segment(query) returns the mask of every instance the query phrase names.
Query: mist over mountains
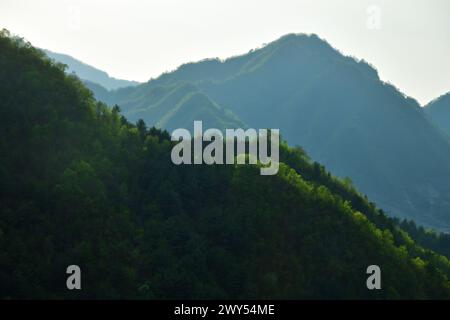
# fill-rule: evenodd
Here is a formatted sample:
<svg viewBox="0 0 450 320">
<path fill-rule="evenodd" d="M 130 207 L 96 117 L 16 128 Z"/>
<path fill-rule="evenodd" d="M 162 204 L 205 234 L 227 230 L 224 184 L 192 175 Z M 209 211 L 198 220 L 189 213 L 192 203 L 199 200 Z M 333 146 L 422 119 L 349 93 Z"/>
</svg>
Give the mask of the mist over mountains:
<svg viewBox="0 0 450 320">
<path fill-rule="evenodd" d="M 302 146 L 313 159 L 323 164 L 338 176 L 351 178 L 356 187 L 390 215 L 403 218 L 414 219 L 419 224 L 439 230 L 450 231 L 450 195 L 448 191 L 450 178 L 450 139 L 432 123 L 435 118 L 427 116 L 415 100 L 404 95 L 393 86 L 380 80 L 376 70 L 366 62 L 345 56 L 315 35 L 290 34 L 249 53 L 224 60 L 210 59 L 183 65 L 176 70 L 143 84 L 109 91 L 91 82 L 85 82 L 99 99 L 111 105 L 118 104 L 126 117 L 132 121 L 142 118 L 146 123 L 170 130 L 179 127 L 191 128 L 193 120 L 204 120 L 207 126 L 222 128 L 242 125 L 255 128 L 280 128 L 282 136 L 289 144 Z"/>
<path fill-rule="evenodd" d="M 81 79 L 91 81 L 96 83 L 102 86 L 108 90 L 111 90 L 123 87 L 136 85 L 140 82 L 118 79 L 111 77 L 105 72 L 98 69 L 80 61 L 68 55 L 54 52 L 43 49 L 47 56 L 61 63 L 66 64 L 69 68 L 65 71 L 69 73 L 74 73 Z"/>
</svg>

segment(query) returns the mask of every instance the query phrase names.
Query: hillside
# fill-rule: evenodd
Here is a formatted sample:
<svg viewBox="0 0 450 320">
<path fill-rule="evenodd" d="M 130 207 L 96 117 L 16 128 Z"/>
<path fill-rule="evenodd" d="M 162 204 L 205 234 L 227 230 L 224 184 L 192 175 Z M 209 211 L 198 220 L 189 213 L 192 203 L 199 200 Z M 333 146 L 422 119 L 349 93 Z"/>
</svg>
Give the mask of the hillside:
<svg viewBox="0 0 450 320">
<path fill-rule="evenodd" d="M 111 77 L 105 72 L 87 64 L 80 61 L 66 54 L 56 53 L 49 50 L 43 50 L 48 57 L 60 63 L 66 64 L 69 67 L 65 70 L 69 73 L 74 73 L 81 79 L 96 83 L 102 86 L 108 90 L 111 90 L 123 87 L 132 86 L 139 84 L 139 82 L 120 79 L 118 79 Z"/>
<path fill-rule="evenodd" d="M 450 92 L 445 94 L 434 100 L 424 107 L 425 112 L 428 114 L 431 119 L 438 127 L 449 135 L 450 135 Z"/>
<path fill-rule="evenodd" d="M 96 98 L 106 103 L 119 105 L 124 115 L 130 121 L 135 122 L 142 118 L 148 125 L 166 129 L 171 131 L 177 128 L 191 128 L 195 119 L 202 119 L 204 126 L 208 128 L 217 128 L 222 130 L 226 128 L 239 128 L 245 126 L 230 110 L 226 110 L 213 102 L 196 86 L 190 83 L 184 82 L 177 82 L 169 85 L 154 85 L 147 87 L 144 83 L 137 91 L 130 87 L 108 92 L 103 88 L 94 83 L 86 83 L 86 86 L 96 93 Z"/>
<path fill-rule="evenodd" d="M 450 231 L 450 194 L 447 189 L 450 178 L 450 140 L 432 125 L 415 100 L 406 97 L 390 84 L 383 83 L 379 78 L 376 70 L 368 64 L 343 55 L 315 35 L 292 35 L 283 37 L 257 50 L 222 61 L 214 59 L 183 65 L 174 72 L 162 75 L 157 79 L 136 87 L 117 90 L 107 102 L 121 105 L 126 101 L 126 108 L 132 109 L 136 105 L 147 105 L 147 93 L 157 87 L 175 85 L 180 82 L 188 82 L 198 87 L 211 101 L 225 109 L 230 109 L 247 127 L 260 128 L 278 128 L 289 144 L 302 146 L 313 159 L 323 164 L 338 176 L 351 178 L 356 187 L 392 216 L 411 219 L 422 225 L 443 231 Z M 138 95 L 139 99 L 133 100 Z"/>
<path fill-rule="evenodd" d="M 302 150 L 283 144 L 280 173 L 275 176 L 261 176 L 256 166 L 174 166 L 170 160 L 171 143 L 167 133 L 144 125 L 134 126 L 118 113 L 118 108 L 111 109 L 96 100 L 76 77 L 65 74 L 63 68 L 46 59 L 42 52 L 3 31 L 0 35 L 0 164 L 0 298 L 450 298 L 450 263 L 447 259 L 417 245 L 400 229 L 346 184 L 334 178 L 319 165 L 310 161 Z M 83 271 L 83 291 L 65 290 L 66 266 L 77 263 Z M 366 287 L 366 267 L 375 263 L 382 268 L 383 290 L 368 291 Z M 353 196 L 353 204 L 343 198 Z"/>
</svg>

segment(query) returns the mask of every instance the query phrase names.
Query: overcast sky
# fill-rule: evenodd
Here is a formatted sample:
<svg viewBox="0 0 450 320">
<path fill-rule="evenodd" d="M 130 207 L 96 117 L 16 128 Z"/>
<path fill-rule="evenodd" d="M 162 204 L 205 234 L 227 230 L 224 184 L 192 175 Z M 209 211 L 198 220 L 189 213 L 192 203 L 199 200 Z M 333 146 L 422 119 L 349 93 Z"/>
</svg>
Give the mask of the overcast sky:
<svg viewBox="0 0 450 320">
<path fill-rule="evenodd" d="M 277 0 L 129 0 L 125 1 L 105 0 L 0 0 L 0 28 L 4 27 L 30 41 L 33 45 L 70 55 L 107 72 L 112 76 L 132 80 L 145 81 L 165 71 L 172 70 L 183 63 L 210 57 L 226 57 L 244 53 L 263 44 L 274 40 L 286 33 L 316 33 L 344 53 L 365 59 L 377 68 L 382 79 L 391 82 L 405 93 L 424 103 L 450 90 L 450 0 Z"/>
</svg>

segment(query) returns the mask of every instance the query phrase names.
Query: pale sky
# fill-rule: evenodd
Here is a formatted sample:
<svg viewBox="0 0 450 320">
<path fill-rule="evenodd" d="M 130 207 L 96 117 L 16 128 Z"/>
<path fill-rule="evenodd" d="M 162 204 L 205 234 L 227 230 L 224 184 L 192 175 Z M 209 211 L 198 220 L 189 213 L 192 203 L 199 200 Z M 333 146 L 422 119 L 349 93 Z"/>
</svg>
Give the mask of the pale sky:
<svg viewBox="0 0 450 320">
<path fill-rule="evenodd" d="M 377 68 L 382 79 L 393 84 L 406 94 L 424 103 L 450 90 L 450 0 L 444 0 L 226 0 L 129 0 L 125 1 L 111 0 L 0 0 L 0 28 L 4 28 L 29 40 L 33 45 L 69 55 L 107 72 L 112 76 L 129 80 L 146 81 L 187 62 L 213 57 L 223 58 L 245 53 L 288 33 L 315 33 L 345 54 L 365 59 Z"/>
</svg>

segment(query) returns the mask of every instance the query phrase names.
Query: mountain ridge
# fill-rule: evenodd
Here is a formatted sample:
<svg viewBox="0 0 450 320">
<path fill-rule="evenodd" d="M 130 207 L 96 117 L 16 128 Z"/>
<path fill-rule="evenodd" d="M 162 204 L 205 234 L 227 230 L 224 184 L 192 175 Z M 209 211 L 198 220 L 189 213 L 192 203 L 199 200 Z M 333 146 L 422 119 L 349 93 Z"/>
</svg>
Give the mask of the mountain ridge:
<svg viewBox="0 0 450 320">
<path fill-rule="evenodd" d="M 424 109 L 427 114 L 434 123 L 450 137 L 450 92 L 448 92 L 435 99 L 425 106 L 424 105 Z"/>
<path fill-rule="evenodd" d="M 184 64 L 174 71 L 163 75 L 140 86 L 115 90 L 111 95 L 109 103 L 128 105 L 125 109 L 132 108 L 133 103 L 148 104 L 146 94 L 159 85 L 173 85 L 180 82 L 190 82 L 199 88 L 212 102 L 233 113 L 249 127 L 264 128 L 280 128 L 282 136 L 291 144 L 303 146 L 314 160 L 324 164 L 334 173 L 342 177 L 350 177 L 359 189 L 373 199 L 391 215 L 414 220 L 423 225 L 440 230 L 450 231 L 450 196 L 447 191 L 447 183 L 450 179 L 450 166 L 447 160 L 450 156 L 450 144 L 448 138 L 433 126 L 415 99 L 407 96 L 391 84 L 381 81 L 375 68 L 367 62 L 344 55 L 316 35 L 290 34 L 246 54 L 222 60 L 208 59 L 195 63 Z M 128 97 L 140 97 L 133 102 Z"/>
<path fill-rule="evenodd" d="M 87 80 L 96 83 L 103 86 L 108 90 L 112 90 L 123 87 L 138 85 L 140 82 L 114 78 L 109 76 L 107 72 L 103 71 L 83 62 L 76 59 L 69 55 L 55 52 L 46 49 L 42 49 L 48 57 L 54 60 L 67 65 L 68 67 L 66 71 L 70 73 L 74 73 L 83 80 Z"/>
</svg>

